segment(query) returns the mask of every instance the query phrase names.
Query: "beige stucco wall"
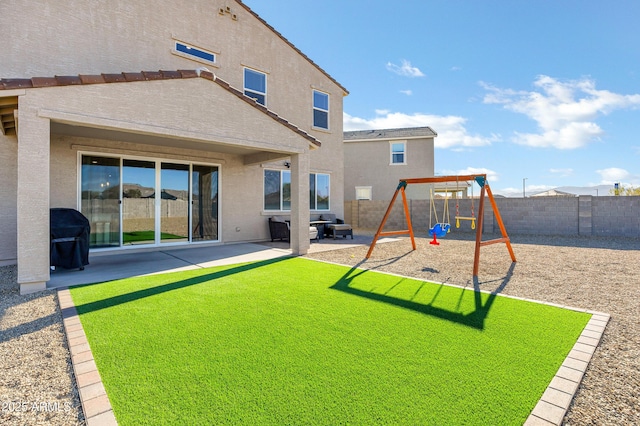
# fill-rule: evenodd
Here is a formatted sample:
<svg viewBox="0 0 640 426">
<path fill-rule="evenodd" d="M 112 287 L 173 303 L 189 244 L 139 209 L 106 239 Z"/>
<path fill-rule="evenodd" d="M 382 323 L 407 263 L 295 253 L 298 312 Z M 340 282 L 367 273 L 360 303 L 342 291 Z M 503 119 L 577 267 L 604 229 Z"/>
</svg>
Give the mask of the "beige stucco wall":
<svg viewBox="0 0 640 426">
<path fill-rule="evenodd" d="M 342 115 L 344 91 L 237 2 L 226 0 L 197 0 L 187 3 L 156 2 L 151 0 L 98 2 L 91 0 L 73 0 L 62 2 L 46 2 L 30 13 L 23 12 L 32 8 L 32 3 L 26 0 L 0 1 L 0 28 L 6 28 L 4 42 L 9 51 L 0 65 L 0 78 L 132 72 L 153 70 L 194 69 L 203 65 L 236 88 L 243 89 L 243 67 L 250 67 L 267 74 L 267 107 L 322 141 L 324 148 L 311 154 L 311 172 L 331 172 L 332 209 L 341 214 L 344 182 L 341 162 L 342 156 Z M 330 132 L 314 130 L 312 126 L 312 89 L 324 91 L 330 95 Z M 217 65 L 206 64 L 170 53 L 176 40 L 217 53 Z M 218 14 L 218 10 L 229 6 L 232 14 Z"/>
<path fill-rule="evenodd" d="M 246 165 L 243 155 L 219 152 L 216 146 L 248 148 L 264 151 L 298 154 L 309 160 L 308 171 L 331 174 L 331 209 L 339 216 L 343 216 L 344 177 L 343 173 L 342 116 L 344 89 L 235 1 L 196 0 L 189 3 L 162 3 L 146 0 L 136 2 L 77 0 L 41 3 L 37 9 L 27 0 L 0 1 L 0 28 L 6 29 L 4 42 L 7 52 L 0 64 L 0 78 L 25 78 L 70 75 L 206 68 L 238 89 L 243 89 L 243 66 L 267 73 L 267 107 L 322 142 L 322 148 L 311 150 L 308 141 L 233 96 L 212 82 L 202 79 L 106 84 L 29 89 L 20 99 L 20 105 L 37 110 L 37 117 L 51 121 L 53 127 L 61 123 L 98 129 L 115 129 L 130 133 L 168 137 L 175 141 L 174 146 L 148 144 L 144 145 L 120 140 L 100 140 L 99 136 L 78 138 L 68 135 L 52 135 L 50 165 L 52 183 L 50 193 L 51 207 L 77 207 L 78 151 L 116 153 L 119 149 L 134 156 L 191 159 L 220 165 L 221 221 L 221 239 L 225 242 L 267 239 L 266 217 L 271 213 L 262 211 L 263 167 L 283 168 L 283 162 Z M 0 151 L 2 186 L 0 208 L 0 262 L 11 262 L 16 260 L 16 221 L 17 137 L 0 135 Z M 312 128 L 312 89 L 330 94 L 330 130 L 323 131 Z M 217 53 L 216 65 L 206 64 L 171 53 L 176 40 Z M 218 14 L 218 8 L 231 7 L 231 13 Z"/>
<path fill-rule="evenodd" d="M 409 139 L 393 140 L 393 142 L 406 141 L 406 164 L 390 164 L 390 140 L 360 141 L 345 141 L 344 146 L 345 168 L 344 186 L 345 190 L 345 201 L 356 200 L 355 186 L 372 186 L 372 200 L 388 200 L 392 197 L 400 179 L 407 178 L 429 177 L 434 175 L 434 138 L 421 138 L 419 139 Z M 420 188 L 416 186 L 407 191 L 407 197 L 421 199 L 428 197 L 428 191 L 426 187 Z"/>
<path fill-rule="evenodd" d="M 13 138 L 5 138 L 0 132 L 0 239 L 0 266 L 15 263 L 17 254 L 17 236 L 16 232 L 17 222 L 17 212 L 16 208 L 17 196 L 17 139 Z"/>
</svg>

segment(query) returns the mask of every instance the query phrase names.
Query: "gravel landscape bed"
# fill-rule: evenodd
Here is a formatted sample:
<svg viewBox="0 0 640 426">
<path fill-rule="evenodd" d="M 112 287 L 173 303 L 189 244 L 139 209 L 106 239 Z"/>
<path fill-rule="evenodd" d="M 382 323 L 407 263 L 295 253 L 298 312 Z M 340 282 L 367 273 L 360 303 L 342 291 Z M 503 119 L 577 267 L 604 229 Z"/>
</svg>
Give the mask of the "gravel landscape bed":
<svg viewBox="0 0 640 426">
<path fill-rule="evenodd" d="M 17 283 L 15 266 L 0 267 L 0 425 L 81 425 L 85 423 L 73 375 L 72 365 L 64 331 L 56 292 L 51 290 L 20 296 Z"/>
<path fill-rule="evenodd" d="M 640 240 L 624 239 L 511 236 L 517 262 L 512 265 L 504 243 L 481 248 L 478 284 L 479 289 L 609 313 L 611 319 L 565 420 L 566 425 L 625 425 L 640 424 L 640 275 L 638 269 L 640 262 Z M 85 424 L 74 379 L 56 293 L 48 291 L 20 297 L 18 290 L 15 266 L 0 267 L 0 412 L 0 424 L 25 424 L 70 425 Z M 369 260 L 363 261 L 369 246 L 349 247 L 309 254 L 310 258 L 394 273 L 426 280 L 473 287 L 472 272 L 474 244 L 473 235 L 463 234 L 442 239 L 440 246 L 432 246 L 426 238 L 417 238 L 417 250 L 412 251 L 408 238 L 378 244 Z"/>
</svg>

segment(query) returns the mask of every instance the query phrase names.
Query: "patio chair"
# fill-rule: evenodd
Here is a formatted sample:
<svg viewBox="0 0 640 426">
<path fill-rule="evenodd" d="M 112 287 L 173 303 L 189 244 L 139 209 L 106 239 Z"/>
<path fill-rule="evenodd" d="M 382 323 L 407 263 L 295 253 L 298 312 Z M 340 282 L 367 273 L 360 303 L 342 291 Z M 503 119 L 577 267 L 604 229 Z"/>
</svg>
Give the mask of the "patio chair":
<svg viewBox="0 0 640 426">
<path fill-rule="evenodd" d="M 343 220 L 338 218 L 333 214 L 322 214 L 319 220 L 329 220 L 332 222 L 325 225 L 325 236 L 330 237 L 334 239 L 338 236 L 343 236 L 343 238 L 350 236 L 353 240 L 353 232 L 351 224 L 346 224 Z"/>
<path fill-rule="evenodd" d="M 269 226 L 271 241 L 278 239 L 282 241 L 290 241 L 290 226 L 289 222 L 282 218 L 277 216 L 273 216 L 269 218 Z M 309 236 L 310 240 L 318 240 L 318 229 L 314 226 L 309 226 Z"/>
</svg>

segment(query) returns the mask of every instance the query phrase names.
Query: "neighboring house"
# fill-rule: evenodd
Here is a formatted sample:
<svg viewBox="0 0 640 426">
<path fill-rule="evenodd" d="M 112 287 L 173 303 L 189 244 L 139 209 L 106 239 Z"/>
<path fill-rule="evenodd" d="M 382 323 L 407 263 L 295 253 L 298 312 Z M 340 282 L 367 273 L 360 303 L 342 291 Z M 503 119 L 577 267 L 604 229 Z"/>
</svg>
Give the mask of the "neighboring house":
<svg viewBox="0 0 640 426">
<path fill-rule="evenodd" d="M 572 193 L 561 191 L 556 189 L 552 189 L 550 190 L 549 190 L 531 195 L 531 197 L 577 197 L 577 195 Z"/>
<path fill-rule="evenodd" d="M 312 213 L 330 212 L 343 217 L 343 98 L 349 92 L 239 0 L 195 0 L 190 2 L 124 1 L 98 2 L 90 0 L 47 2 L 34 9 L 31 1 L 0 2 L 0 26 L 4 31 L 4 53 L 0 66 L 0 265 L 17 263 L 21 293 L 44 289 L 49 277 L 49 208 L 56 207 L 78 208 L 91 221 L 91 250 L 121 252 L 129 249 L 266 240 L 268 236 L 267 218 L 275 213 L 291 216 L 291 247 L 295 254 L 305 253 L 309 246 L 309 218 Z"/>
<path fill-rule="evenodd" d="M 400 179 L 409 178 L 430 177 L 434 175 L 434 139 L 437 135 L 435 131 L 429 127 L 419 127 L 415 128 L 351 131 L 344 132 L 344 187 L 345 201 L 360 200 L 390 200 L 394 193 Z M 411 198 L 426 199 L 430 196 L 428 186 L 417 185 L 407 190 L 407 196 Z"/>
</svg>

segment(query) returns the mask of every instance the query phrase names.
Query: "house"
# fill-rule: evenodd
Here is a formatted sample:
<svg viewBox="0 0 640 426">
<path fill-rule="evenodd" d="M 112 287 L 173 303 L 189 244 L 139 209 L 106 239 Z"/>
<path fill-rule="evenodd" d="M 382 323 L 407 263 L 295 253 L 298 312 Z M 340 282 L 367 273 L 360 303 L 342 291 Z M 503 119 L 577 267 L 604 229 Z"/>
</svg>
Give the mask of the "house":
<svg viewBox="0 0 640 426">
<path fill-rule="evenodd" d="M 344 132 L 344 191 L 345 201 L 360 200 L 389 200 L 392 196 L 400 179 L 409 178 L 429 177 L 434 175 L 434 139 L 438 134 L 430 127 L 350 131 Z M 417 185 L 406 193 L 409 198 L 426 199 L 430 196 L 426 186 Z"/>
<path fill-rule="evenodd" d="M 21 293 L 42 290 L 50 278 L 49 208 L 62 207 L 78 209 L 91 221 L 90 251 L 105 253 L 201 244 L 219 244 L 268 239 L 267 218 L 275 213 L 291 215 L 291 247 L 294 254 L 304 254 L 309 246 L 309 214 L 327 212 L 343 216 L 343 98 L 349 91 L 239 0 L 199 0 L 169 3 L 146 0 L 99 2 L 88 0 L 49 2 L 34 10 L 30 1 L 19 0 L 0 5 L 0 26 L 4 31 L 5 51 L 0 66 L 0 224 L 0 265 L 17 264 Z"/>
</svg>

